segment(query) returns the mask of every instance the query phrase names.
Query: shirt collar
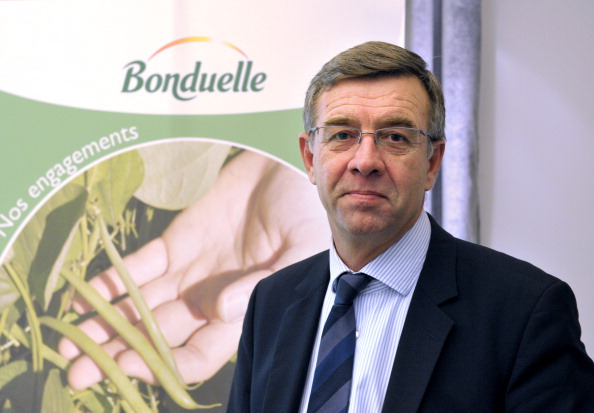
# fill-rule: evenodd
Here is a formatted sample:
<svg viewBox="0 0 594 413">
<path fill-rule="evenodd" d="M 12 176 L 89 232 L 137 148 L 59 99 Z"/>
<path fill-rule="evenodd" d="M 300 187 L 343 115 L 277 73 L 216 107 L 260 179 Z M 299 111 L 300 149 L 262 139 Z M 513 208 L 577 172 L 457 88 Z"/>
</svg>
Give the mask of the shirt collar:
<svg viewBox="0 0 594 413">
<path fill-rule="evenodd" d="M 375 280 L 366 288 L 370 290 L 383 289 L 382 284 L 395 290 L 402 295 L 408 295 L 419 277 L 428 249 L 431 231 L 431 226 L 427 214 L 423 211 L 415 224 L 402 238 L 362 268 L 359 272 L 372 276 Z M 330 252 L 330 281 L 332 285 L 338 276 L 344 272 L 352 272 L 339 257 L 332 242 Z M 375 282 L 380 280 L 381 284 Z"/>
</svg>

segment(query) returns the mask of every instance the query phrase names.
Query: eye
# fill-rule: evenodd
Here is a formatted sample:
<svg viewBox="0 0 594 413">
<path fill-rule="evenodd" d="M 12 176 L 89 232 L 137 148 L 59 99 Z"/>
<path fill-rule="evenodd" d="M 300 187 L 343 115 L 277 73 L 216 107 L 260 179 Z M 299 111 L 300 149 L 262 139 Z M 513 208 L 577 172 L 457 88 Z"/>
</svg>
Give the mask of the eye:
<svg viewBox="0 0 594 413">
<path fill-rule="evenodd" d="M 379 136 L 379 139 L 386 142 L 387 143 L 410 143 L 410 138 L 404 133 L 400 131 L 396 131 L 392 130 L 391 131 L 387 131 Z"/>
<path fill-rule="evenodd" d="M 343 129 L 340 130 L 336 130 L 328 131 L 332 133 L 331 134 L 328 140 L 331 141 L 345 141 L 355 139 L 356 141 L 358 137 L 358 133 L 357 130 Z"/>
</svg>

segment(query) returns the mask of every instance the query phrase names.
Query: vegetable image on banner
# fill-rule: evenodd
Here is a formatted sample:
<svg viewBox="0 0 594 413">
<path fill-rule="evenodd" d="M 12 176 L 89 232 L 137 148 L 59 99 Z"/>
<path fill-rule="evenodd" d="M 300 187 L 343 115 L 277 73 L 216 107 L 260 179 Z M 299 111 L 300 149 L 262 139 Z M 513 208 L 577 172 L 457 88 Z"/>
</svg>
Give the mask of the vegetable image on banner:
<svg viewBox="0 0 594 413">
<path fill-rule="evenodd" d="M 3 322 L 15 339 L 4 347 L 4 357 L 10 360 L 0 371 L 16 378 L 0 388 L 0 394 L 5 407 L 11 406 L 15 411 L 36 411 L 59 405 L 61 411 L 112 411 L 125 408 L 135 412 L 206 408 L 221 412 L 230 384 L 234 357 L 249 296 L 258 279 L 326 247 L 330 233 L 323 234 L 325 218 L 313 187 L 301 172 L 261 153 L 208 139 L 171 139 L 121 153 L 87 169 L 53 195 L 20 234 L 0 275 L 8 289 L 3 304 L 9 310 Z M 219 382 L 217 391 L 202 392 L 213 375 Z M 39 391 L 23 394 L 23 385 Z M 27 340 L 25 331 L 31 331 L 32 340 Z"/>
</svg>

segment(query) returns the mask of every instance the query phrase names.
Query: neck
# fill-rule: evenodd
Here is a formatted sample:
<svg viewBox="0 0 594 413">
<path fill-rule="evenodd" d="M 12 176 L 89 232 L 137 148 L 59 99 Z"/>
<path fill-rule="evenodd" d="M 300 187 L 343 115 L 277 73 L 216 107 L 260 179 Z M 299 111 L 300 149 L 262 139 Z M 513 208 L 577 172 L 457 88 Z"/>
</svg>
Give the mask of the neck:
<svg viewBox="0 0 594 413">
<path fill-rule="evenodd" d="M 354 236 L 350 233 L 348 237 L 340 236 L 336 236 L 333 232 L 333 242 L 338 255 L 348 268 L 355 272 L 361 270 L 362 268 L 389 248 L 395 243 L 400 240 L 405 232 L 389 238 L 379 238 L 377 234 L 367 235 L 360 235 Z"/>
<path fill-rule="evenodd" d="M 358 271 L 401 239 L 415 224 L 418 220 L 422 212 L 422 208 L 412 219 L 399 223 L 403 225 L 395 224 L 381 230 L 375 231 L 371 230 L 368 232 L 363 231 L 355 232 L 351 231 L 345 226 L 335 225 L 332 221 L 330 224 L 334 245 L 337 252 L 342 261 L 353 271 Z"/>
</svg>

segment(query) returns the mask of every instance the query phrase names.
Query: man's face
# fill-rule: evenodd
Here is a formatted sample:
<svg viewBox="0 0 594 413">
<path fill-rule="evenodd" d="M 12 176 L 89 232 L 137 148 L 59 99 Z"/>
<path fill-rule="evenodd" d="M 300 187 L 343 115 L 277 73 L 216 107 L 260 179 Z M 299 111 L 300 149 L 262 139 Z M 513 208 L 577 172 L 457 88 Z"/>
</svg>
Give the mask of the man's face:
<svg viewBox="0 0 594 413">
<path fill-rule="evenodd" d="M 427 145 L 431 144 L 426 136 L 421 135 L 421 145 L 411 152 L 403 155 L 386 153 L 375 145 L 373 135 L 363 135 L 360 145 L 343 152 L 330 152 L 316 139 L 311 152 L 307 142 L 309 136 L 305 133 L 300 136 L 301 153 L 310 181 L 317 186 L 320 199 L 327 212 L 334 239 L 369 240 L 369 236 L 374 236 L 374 240 L 390 244 L 401 238 L 414 224 L 422 211 L 425 192 L 433 187 L 445 147 L 444 142 L 434 143 L 436 149 L 432 157 L 427 158 Z M 338 125 L 355 127 L 367 132 L 391 126 L 405 126 L 427 130 L 429 98 L 420 81 L 415 76 L 363 79 L 347 79 L 336 83 L 332 88 L 321 94 L 317 106 L 317 126 Z"/>
</svg>

